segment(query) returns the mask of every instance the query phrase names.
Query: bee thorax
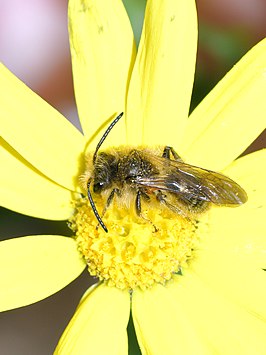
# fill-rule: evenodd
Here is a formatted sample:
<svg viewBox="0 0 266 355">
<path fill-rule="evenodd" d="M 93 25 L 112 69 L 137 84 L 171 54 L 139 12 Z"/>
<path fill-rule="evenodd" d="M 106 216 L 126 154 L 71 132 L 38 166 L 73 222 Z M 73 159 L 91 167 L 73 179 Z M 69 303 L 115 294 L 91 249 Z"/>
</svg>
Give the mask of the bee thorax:
<svg viewBox="0 0 266 355">
<path fill-rule="evenodd" d="M 129 154 L 121 159 L 118 165 L 118 177 L 120 181 L 125 181 L 127 184 L 132 185 L 137 182 L 137 177 L 145 177 L 150 176 L 157 173 L 157 170 L 154 165 L 142 156 L 141 152 L 136 150 L 132 150 Z"/>
</svg>

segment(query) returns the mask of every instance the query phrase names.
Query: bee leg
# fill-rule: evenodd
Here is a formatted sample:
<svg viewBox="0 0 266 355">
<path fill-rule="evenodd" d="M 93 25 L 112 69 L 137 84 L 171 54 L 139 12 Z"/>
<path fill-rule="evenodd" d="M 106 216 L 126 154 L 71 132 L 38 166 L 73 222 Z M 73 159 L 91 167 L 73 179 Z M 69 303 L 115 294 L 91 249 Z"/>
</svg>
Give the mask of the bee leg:
<svg viewBox="0 0 266 355">
<path fill-rule="evenodd" d="M 111 204 L 116 193 L 119 196 L 121 196 L 121 193 L 119 189 L 118 188 L 114 188 L 111 192 L 107 199 L 107 201 L 103 209 L 101 216 L 102 219 L 103 217 L 106 212 L 108 208 Z M 96 227 L 97 230 L 99 227 L 99 223 Z"/>
<path fill-rule="evenodd" d="M 166 146 L 163 151 L 162 157 L 165 158 L 170 159 L 170 154 L 171 152 L 174 158 L 174 160 L 178 161 L 183 162 L 182 158 L 179 156 L 173 148 L 174 147 Z"/>
<path fill-rule="evenodd" d="M 150 198 L 147 194 L 138 190 L 137 192 L 135 204 L 136 210 L 137 215 L 143 219 L 151 224 L 152 224 L 153 228 L 154 228 L 154 232 L 157 232 L 158 230 L 158 228 L 147 218 L 142 214 L 141 207 L 141 197 L 146 198 L 144 199 L 149 200 Z"/>
<path fill-rule="evenodd" d="M 163 194 L 161 190 L 157 190 L 155 193 L 158 201 L 163 204 L 172 211 L 176 213 L 185 218 L 190 220 L 186 213 L 183 211 L 181 207 L 179 208 L 177 204 L 175 205 L 170 204 L 167 200 L 167 196 L 164 194 Z"/>
</svg>

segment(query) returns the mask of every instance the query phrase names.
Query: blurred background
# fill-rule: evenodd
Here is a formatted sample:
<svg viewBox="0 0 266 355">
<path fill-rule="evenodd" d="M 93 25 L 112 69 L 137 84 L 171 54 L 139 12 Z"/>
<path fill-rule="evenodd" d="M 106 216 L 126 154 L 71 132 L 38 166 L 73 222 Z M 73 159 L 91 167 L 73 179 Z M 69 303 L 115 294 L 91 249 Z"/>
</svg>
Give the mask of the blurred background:
<svg viewBox="0 0 266 355">
<path fill-rule="evenodd" d="M 79 123 L 74 99 L 67 27 L 67 0 L 0 0 L 0 60 L 14 73 L 32 89 L 61 112 L 75 125 L 79 128 Z M 194 108 L 197 104 L 237 61 L 254 45 L 266 35 L 266 4 L 265 0 L 197 0 L 199 20 L 199 44 L 196 76 L 191 107 Z M 60 336 L 71 317 L 80 298 L 89 285 L 95 282 L 85 271 L 77 280 L 58 293 L 36 304 L 0 314 L 0 342 L 2 355 L 44 355 L 51 354 Z M 33 234 L 57 234 L 70 235 L 70 231 L 67 227 L 65 222 L 53 222 L 26 217 L 1 208 L 0 213 L 0 239 L 6 239 L 18 236 Z M 145 6 L 145 0 L 123 0 L 128 11 L 137 41 L 139 41 Z M 248 149 L 246 153 L 266 146 L 266 137 L 264 132 Z M 136 353 L 133 349 L 132 354 Z"/>
</svg>

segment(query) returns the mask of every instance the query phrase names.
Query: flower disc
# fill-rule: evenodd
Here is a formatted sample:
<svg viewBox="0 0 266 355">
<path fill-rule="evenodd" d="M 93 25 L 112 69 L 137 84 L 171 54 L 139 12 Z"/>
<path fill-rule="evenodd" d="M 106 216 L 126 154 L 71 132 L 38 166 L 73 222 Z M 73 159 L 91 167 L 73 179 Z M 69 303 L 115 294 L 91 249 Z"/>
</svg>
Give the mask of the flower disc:
<svg viewBox="0 0 266 355">
<path fill-rule="evenodd" d="M 108 230 L 108 234 L 99 226 L 87 199 L 81 199 L 76 206 L 76 213 L 71 220 L 71 227 L 76 233 L 76 238 L 79 248 L 87 263 L 90 274 L 104 280 L 107 284 L 121 289 L 148 288 L 155 283 L 163 284 L 172 278 L 173 274 L 180 272 L 182 267 L 186 265 L 191 256 L 197 242 L 196 227 L 195 223 L 174 213 L 167 209 L 161 208 L 149 208 L 148 204 L 143 204 L 143 214 L 146 219 L 136 216 L 135 211 L 119 207 L 114 203 L 109 207 L 103 218 Z M 100 212 L 105 204 L 98 197 L 95 202 Z"/>
</svg>

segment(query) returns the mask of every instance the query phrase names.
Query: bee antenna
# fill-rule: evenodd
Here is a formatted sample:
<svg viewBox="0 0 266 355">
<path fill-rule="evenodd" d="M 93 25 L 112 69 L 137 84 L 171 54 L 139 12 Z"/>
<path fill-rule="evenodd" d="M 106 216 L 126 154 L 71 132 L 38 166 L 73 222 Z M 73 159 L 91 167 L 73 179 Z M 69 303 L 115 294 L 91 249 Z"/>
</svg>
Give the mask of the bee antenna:
<svg viewBox="0 0 266 355">
<path fill-rule="evenodd" d="M 114 126 L 120 119 L 123 116 L 124 112 L 122 112 L 114 119 L 108 127 L 103 135 L 100 140 L 96 147 L 93 157 L 93 164 L 96 160 L 97 154 L 99 149 L 106 138 Z M 99 222 L 101 221 L 98 218 Z"/>
<path fill-rule="evenodd" d="M 91 180 L 89 180 L 87 184 L 88 196 L 89 201 L 91 205 L 93 211 L 99 223 L 106 233 L 108 233 L 108 230 L 101 218 L 98 212 L 95 204 L 93 200 L 92 196 L 90 192 L 90 188 Z"/>
</svg>

